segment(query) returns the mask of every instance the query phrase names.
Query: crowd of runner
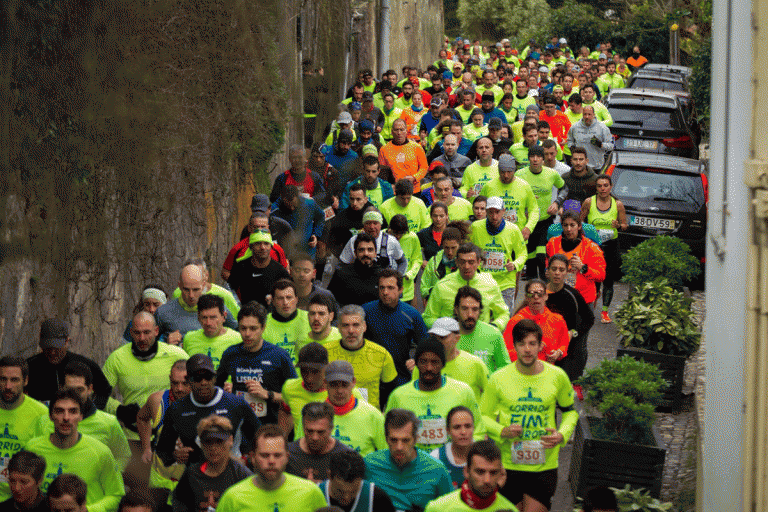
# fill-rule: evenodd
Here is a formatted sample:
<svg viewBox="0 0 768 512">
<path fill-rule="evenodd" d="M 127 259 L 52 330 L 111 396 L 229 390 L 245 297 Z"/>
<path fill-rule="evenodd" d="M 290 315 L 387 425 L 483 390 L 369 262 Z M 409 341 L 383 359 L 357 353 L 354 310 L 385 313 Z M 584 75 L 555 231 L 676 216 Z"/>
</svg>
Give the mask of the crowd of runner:
<svg viewBox="0 0 768 512">
<path fill-rule="evenodd" d="M 386 71 L 379 80 L 362 69 L 330 126 L 317 128 L 313 93 L 319 73 L 305 62 L 307 143 L 289 148 L 290 169 L 276 178 L 270 195 L 255 195 L 248 225 L 221 265 L 219 286 L 203 260 L 185 261 L 172 294 L 155 284 L 145 285 L 120 345 L 101 365 L 72 351 L 67 323 L 54 318 L 41 322 L 39 353 L 27 360 L 10 354 L 0 359 L 0 422 L 5 423 L 0 444 L 0 510 L 112 512 L 116 511 L 379 511 L 550 510 L 557 483 L 558 452 L 574 432 L 581 389 L 571 383 L 583 373 L 594 309 L 602 297 L 601 321 L 606 323 L 619 261 L 618 230 L 628 227 L 622 203 L 611 197 L 611 177 L 597 174 L 612 146 L 611 117 L 599 98 L 622 86 L 632 69 L 646 63 L 637 47 L 626 60 L 606 44 L 572 53 L 564 39 L 554 38 L 543 47 L 532 41 L 520 51 L 505 40 L 487 47 L 464 39 L 448 40 L 429 67 Z M 616 510 L 612 491 L 599 487 L 588 494 L 583 510 Z"/>
</svg>

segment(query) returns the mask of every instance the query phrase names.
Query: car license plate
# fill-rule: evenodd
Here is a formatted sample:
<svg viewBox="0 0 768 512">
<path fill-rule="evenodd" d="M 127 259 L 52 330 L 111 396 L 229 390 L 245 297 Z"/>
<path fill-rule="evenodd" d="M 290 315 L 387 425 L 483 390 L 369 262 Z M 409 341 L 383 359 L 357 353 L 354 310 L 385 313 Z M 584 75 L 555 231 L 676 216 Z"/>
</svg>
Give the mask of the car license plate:
<svg viewBox="0 0 768 512">
<path fill-rule="evenodd" d="M 658 146 L 658 141 L 652 140 L 639 139 L 623 138 L 623 144 L 625 148 L 632 149 L 648 150 L 655 151 Z"/>
<path fill-rule="evenodd" d="M 673 230 L 676 228 L 678 222 L 673 219 L 654 218 L 639 216 L 630 216 L 630 225 L 643 227 L 656 229 Z"/>
</svg>

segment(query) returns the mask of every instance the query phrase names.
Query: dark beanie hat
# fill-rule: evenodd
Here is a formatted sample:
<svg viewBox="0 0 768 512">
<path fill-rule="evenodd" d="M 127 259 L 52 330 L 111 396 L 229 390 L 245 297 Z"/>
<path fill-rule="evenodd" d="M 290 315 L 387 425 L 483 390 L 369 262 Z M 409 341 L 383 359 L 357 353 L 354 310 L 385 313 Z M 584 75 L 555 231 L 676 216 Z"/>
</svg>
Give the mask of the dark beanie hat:
<svg viewBox="0 0 768 512">
<path fill-rule="evenodd" d="M 415 350 L 414 358 L 417 362 L 420 356 L 420 355 L 426 352 L 430 352 L 436 354 L 441 360 L 444 366 L 446 362 L 445 348 L 442 343 L 432 335 L 430 336 L 422 340 L 417 346 Z"/>
</svg>

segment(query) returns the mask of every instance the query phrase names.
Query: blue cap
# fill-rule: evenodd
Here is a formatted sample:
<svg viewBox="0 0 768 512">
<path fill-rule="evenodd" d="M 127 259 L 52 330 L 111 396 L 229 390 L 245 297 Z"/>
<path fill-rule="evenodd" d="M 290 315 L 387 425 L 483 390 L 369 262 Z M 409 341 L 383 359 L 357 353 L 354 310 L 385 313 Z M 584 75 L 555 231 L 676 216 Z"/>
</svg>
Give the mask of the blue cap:
<svg viewBox="0 0 768 512">
<path fill-rule="evenodd" d="M 442 77 L 444 79 L 451 79 L 452 77 L 453 76 L 451 71 L 449 70 L 447 70 L 443 72 Z"/>
</svg>

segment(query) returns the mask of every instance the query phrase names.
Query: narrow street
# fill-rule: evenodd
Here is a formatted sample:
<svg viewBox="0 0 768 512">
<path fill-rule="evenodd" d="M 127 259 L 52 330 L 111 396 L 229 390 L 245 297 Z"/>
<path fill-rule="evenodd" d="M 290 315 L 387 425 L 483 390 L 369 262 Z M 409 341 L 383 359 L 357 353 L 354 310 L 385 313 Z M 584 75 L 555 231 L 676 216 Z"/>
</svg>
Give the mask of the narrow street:
<svg viewBox="0 0 768 512">
<path fill-rule="evenodd" d="M 694 510 L 695 482 L 695 443 L 697 442 L 698 428 L 694 395 L 694 390 L 702 390 L 702 385 L 697 386 L 697 382 L 703 383 L 705 338 L 702 336 L 702 348 L 687 361 L 683 392 L 684 396 L 682 408 L 679 413 L 657 413 L 657 427 L 661 436 L 665 440 L 667 451 L 661 497 L 662 501 L 671 501 L 687 510 Z M 590 333 L 588 344 L 589 355 L 586 368 L 592 368 L 598 365 L 601 360 L 607 358 L 615 358 L 619 342 L 615 324 L 602 324 L 598 320 Z M 571 460 L 572 443 L 560 450 L 558 488 L 553 500 L 552 512 L 569 512 L 573 510 L 574 500 L 568 478 Z M 611 316 L 621 305 L 626 298 L 629 286 L 618 282 L 615 286 L 615 296 L 610 310 Z M 705 295 L 703 291 L 698 291 L 691 294 L 695 300 L 693 307 L 698 316 L 699 325 L 703 324 Z"/>
</svg>

